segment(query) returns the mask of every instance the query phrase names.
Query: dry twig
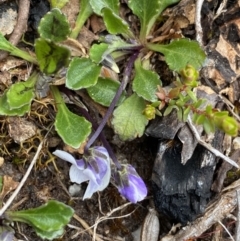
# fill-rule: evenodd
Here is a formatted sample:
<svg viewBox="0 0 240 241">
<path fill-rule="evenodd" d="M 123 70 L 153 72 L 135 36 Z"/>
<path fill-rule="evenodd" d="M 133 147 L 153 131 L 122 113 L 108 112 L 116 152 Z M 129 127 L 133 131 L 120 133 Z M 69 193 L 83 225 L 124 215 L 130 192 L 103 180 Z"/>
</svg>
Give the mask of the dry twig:
<svg viewBox="0 0 240 241">
<path fill-rule="evenodd" d="M 239 168 L 239 165 L 230 158 L 223 154 L 219 151 L 213 147 L 209 144 L 202 140 L 198 132 L 195 127 L 192 123 L 192 121 L 190 117 L 188 117 L 188 124 L 193 133 L 199 144 L 203 146 L 211 152 L 218 157 L 222 158 L 225 162 L 226 161 L 232 165 L 237 168 Z"/>
</svg>

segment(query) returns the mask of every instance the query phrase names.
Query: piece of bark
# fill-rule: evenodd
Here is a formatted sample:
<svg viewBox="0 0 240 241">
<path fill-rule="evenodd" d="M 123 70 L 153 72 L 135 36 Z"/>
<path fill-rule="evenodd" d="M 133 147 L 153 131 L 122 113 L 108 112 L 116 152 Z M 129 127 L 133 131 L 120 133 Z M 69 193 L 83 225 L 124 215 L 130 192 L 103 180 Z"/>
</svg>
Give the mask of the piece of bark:
<svg viewBox="0 0 240 241">
<path fill-rule="evenodd" d="M 162 241 L 184 241 L 192 238 L 193 239 L 199 236 L 212 226 L 212 225 L 228 216 L 228 214 L 232 212 L 236 207 L 237 203 L 237 193 L 240 189 L 240 180 L 237 180 L 232 184 L 228 187 L 223 190 L 219 196 L 219 197 L 213 204 L 208 207 L 204 215 L 193 222 L 190 225 L 186 226 L 180 230 L 177 234 L 173 235 L 167 235 L 160 240 Z"/>
<path fill-rule="evenodd" d="M 184 165 L 181 162 L 181 154 L 182 144 L 176 140 L 177 144 L 173 143 L 169 148 L 168 143 L 161 143 L 160 145 L 158 154 L 154 165 L 152 177 L 153 185 L 153 195 L 156 209 L 170 218 L 170 220 L 176 223 L 180 222 L 184 224 L 195 219 L 199 214 L 203 213 L 212 193 L 210 189 L 214 172 L 215 164 L 215 156 L 203 147 L 198 144 L 190 160 Z M 213 160 L 207 166 L 201 167 L 201 165 L 205 158 Z"/>
<path fill-rule="evenodd" d="M 217 192 L 217 193 L 221 191 L 223 186 L 223 183 L 226 177 L 227 172 L 233 168 L 233 166 L 227 162 L 223 162 L 217 173 L 216 177 L 212 185 L 212 191 Z M 240 156 L 240 149 L 234 151 L 230 157 L 232 159 L 233 159 L 238 165 L 240 161 L 238 160 Z"/>
</svg>

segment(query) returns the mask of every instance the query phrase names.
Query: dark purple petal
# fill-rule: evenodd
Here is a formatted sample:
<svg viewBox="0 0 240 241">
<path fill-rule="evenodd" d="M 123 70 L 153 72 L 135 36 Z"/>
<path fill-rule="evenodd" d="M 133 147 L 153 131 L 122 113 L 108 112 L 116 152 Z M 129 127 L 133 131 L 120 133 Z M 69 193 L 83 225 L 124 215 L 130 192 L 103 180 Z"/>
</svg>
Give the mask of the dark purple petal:
<svg viewBox="0 0 240 241">
<path fill-rule="evenodd" d="M 134 168 L 130 165 L 125 165 L 121 171 L 119 171 L 114 175 L 116 184 L 120 193 L 120 194 L 133 203 L 135 203 L 142 200 L 146 197 L 147 193 L 147 189 L 145 184 Z"/>
</svg>

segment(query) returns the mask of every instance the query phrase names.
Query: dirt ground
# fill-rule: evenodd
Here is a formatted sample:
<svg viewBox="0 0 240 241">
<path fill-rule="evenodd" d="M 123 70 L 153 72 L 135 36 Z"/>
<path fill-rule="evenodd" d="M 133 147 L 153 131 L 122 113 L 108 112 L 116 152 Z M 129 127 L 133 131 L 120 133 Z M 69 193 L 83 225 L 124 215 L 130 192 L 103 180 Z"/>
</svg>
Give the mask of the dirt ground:
<svg viewBox="0 0 240 241">
<path fill-rule="evenodd" d="M 69 164 L 57 158 L 51 153 L 57 149 L 70 150 L 64 144 L 54 129 L 48 135 L 35 166 L 28 179 L 11 206 L 10 210 L 21 210 L 40 206 L 48 200 L 54 199 L 69 205 L 74 209 L 75 213 L 64 234 L 58 241 L 88 241 L 92 240 L 92 226 L 102 217 L 107 217 L 97 225 L 97 240 L 142 241 L 148 241 L 140 238 L 140 230 L 150 207 L 154 207 L 151 177 L 159 143 L 158 139 L 146 135 L 131 142 L 121 142 L 108 125 L 104 130 L 104 134 L 116 153 L 118 159 L 122 161 L 126 159 L 134 166 L 147 185 L 148 189 L 148 196 L 143 202 L 126 206 L 115 212 L 108 219 L 107 213 L 127 203 L 120 195 L 115 187 L 111 185 L 102 192 L 94 194 L 91 199 L 85 201 L 81 199 L 88 184 L 77 185 L 70 182 L 69 177 Z M 235 114 L 239 115 L 240 81 L 240 47 L 240 2 L 236 0 L 222 1 L 210 0 L 204 1 L 202 10 L 203 44 L 209 60 L 212 64 L 207 63 L 200 74 L 202 83 L 211 87 L 216 93 L 221 94 L 227 103 L 221 108 L 233 107 Z M 38 146 L 54 121 L 56 113 L 54 106 L 48 96 L 40 102 L 33 101 L 31 112 L 20 118 L 0 116 L 0 159 L 2 163 L 0 169 L 0 176 L 4 177 L 4 184 L 10 187 L 0 194 L 1 201 L 5 202 L 11 195 L 12 188 L 20 182 L 37 150 Z M 220 159 L 214 175 L 214 182 L 216 194 L 208 206 L 204 220 L 187 224 L 186 231 L 194 233 L 194 228 L 204 226 L 197 238 L 191 238 L 184 234 L 184 228 L 180 227 L 172 228 L 176 223 L 172 222 L 159 212 L 160 228 L 159 240 L 186 240 L 190 241 L 221 240 L 231 240 L 224 227 L 234 236 L 236 232 L 237 222 L 237 199 L 238 183 L 222 193 L 223 188 L 238 180 L 240 172 L 228 166 Z M 168 24 L 158 26 L 156 31 L 160 35 L 170 35 L 170 30 L 174 29 L 176 35 L 181 35 L 192 39 L 196 38 L 195 25 L 195 0 L 184 0 L 177 4 L 167 9 L 164 14 Z M 6 88 L 17 81 L 25 80 L 33 68 L 25 62 L 11 56 L 7 56 L 0 61 L 0 93 L 2 94 Z M 40 18 L 49 10 L 49 4 L 46 0 L 36 1 L 32 0 L 28 17 L 28 27 L 24 38 L 26 42 L 33 42 L 37 35 L 36 29 Z M 89 48 L 99 34 L 105 30 L 102 20 L 96 16 L 92 16 L 85 25 L 78 38 L 85 49 Z M 41 240 L 30 226 L 20 223 L 13 224 L 16 240 L 37 241 Z M 163 61 L 157 56 L 153 56 L 151 60 L 156 71 L 160 74 L 164 85 L 168 85 L 171 81 L 172 75 Z M 106 109 L 93 103 L 85 93 L 76 92 L 75 95 L 85 101 L 94 120 L 99 121 Z M 239 158 L 239 149 L 233 149 L 233 140 L 224 137 L 222 152 L 238 162 Z M 71 0 L 63 10 L 68 16 L 70 22 L 73 26 L 78 10 L 79 0 Z M 0 16 L 10 8 L 12 16 L 18 8 L 18 1 L 0 1 Z M 139 25 L 138 19 L 132 15 L 124 1 L 122 1 L 121 10 L 131 23 L 132 29 L 137 29 Z M 231 207 L 222 214 L 214 213 L 215 207 L 221 205 L 223 210 L 228 203 Z M 79 111 L 75 104 L 68 104 L 69 109 L 78 115 Z M 217 220 L 210 226 L 206 224 L 209 216 L 214 216 Z M 19 40 L 17 45 L 29 49 L 33 48 Z M 9 28 L 17 23 L 9 19 Z M 228 198 L 223 204 L 219 202 L 224 199 L 227 192 Z M 6 29 L 8 37 L 13 30 Z M 124 69 L 124 61 L 120 67 Z M 170 232 L 169 239 L 165 236 Z"/>
</svg>

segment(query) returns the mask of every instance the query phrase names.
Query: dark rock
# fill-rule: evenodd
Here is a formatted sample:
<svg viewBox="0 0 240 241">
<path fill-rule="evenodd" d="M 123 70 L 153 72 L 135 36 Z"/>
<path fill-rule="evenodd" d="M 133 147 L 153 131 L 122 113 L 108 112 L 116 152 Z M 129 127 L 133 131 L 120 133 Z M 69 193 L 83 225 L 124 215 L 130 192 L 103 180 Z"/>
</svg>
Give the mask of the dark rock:
<svg viewBox="0 0 240 241">
<path fill-rule="evenodd" d="M 160 142 L 159 149 L 155 162 L 152 176 L 154 200 L 156 208 L 159 212 L 163 213 L 169 217 L 171 221 L 185 224 L 190 221 L 193 221 L 199 214 L 203 213 L 208 202 L 212 194 L 210 189 L 212 182 L 215 166 L 215 156 L 203 147 L 198 144 L 192 156 L 184 166 L 181 162 L 182 143 L 178 140 L 173 140 L 171 141 Z M 201 167 L 206 158 L 208 161 L 208 165 Z"/>
</svg>

